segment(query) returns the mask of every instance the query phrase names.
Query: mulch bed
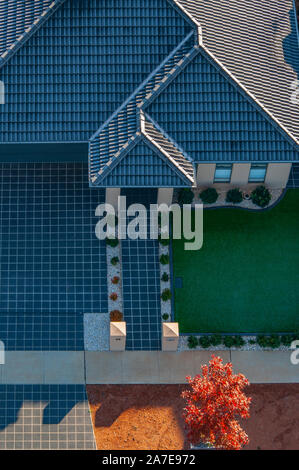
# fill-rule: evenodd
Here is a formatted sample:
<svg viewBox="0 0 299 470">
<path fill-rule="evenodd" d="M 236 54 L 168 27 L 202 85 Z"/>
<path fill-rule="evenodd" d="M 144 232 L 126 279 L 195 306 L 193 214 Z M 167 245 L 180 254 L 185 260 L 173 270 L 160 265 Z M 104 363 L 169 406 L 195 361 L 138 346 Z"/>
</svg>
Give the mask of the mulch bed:
<svg viewBox="0 0 299 470">
<path fill-rule="evenodd" d="M 184 402 L 180 396 L 186 385 L 132 385 L 104 386 L 90 385 L 87 389 L 98 450 L 180 450 L 189 448 L 182 418 L 182 410 L 184 406 Z M 299 384 L 269 384 L 265 385 L 251 385 L 247 390 L 247 394 L 252 397 L 251 414 L 250 420 L 241 422 L 250 439 L 250 443 L 245 449 L 272 449 L 276 450 L 299 449 Z"/>
</svg>

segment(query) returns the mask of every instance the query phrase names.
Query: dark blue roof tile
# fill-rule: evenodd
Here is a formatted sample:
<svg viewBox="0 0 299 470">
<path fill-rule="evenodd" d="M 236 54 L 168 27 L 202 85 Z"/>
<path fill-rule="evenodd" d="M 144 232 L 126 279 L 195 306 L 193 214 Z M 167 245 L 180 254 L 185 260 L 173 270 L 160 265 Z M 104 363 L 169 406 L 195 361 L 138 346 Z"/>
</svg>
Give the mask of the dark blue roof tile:
<svg viewBox="0 0 299 470">
<path fill-rule="evenodd" d="M 166 1 L 154 0 L 112 0 L 105 2 L 94 0 L 66 0 L 60 7 L 3 67 L 0 72 L 0 78 L 6 85 L 6 104 L 1 108 L 0 119 L 0 138 L 2 142 L 24 142 L 87 141 L 99 127 L 164 59 L 191 30 L 190 24 Z"/>
<path fill-rule="evenodd" d="M 123 157 L 102 182 L 103 186 L 113 187 L 117 186 L 126 187 L 182 187 L 186 187 L 191 185 L 190 181 L 181 174 L 174 165 L 171 164 L 168 159 L 148 143 L 144 140 L 140 140 L 128 154 Z"/>
<path fill-rule="evenodd" d="M 208 161 L 290 161 L 299 160 L 299 152 L 295 149 L 296 144 L 285 136 L 282 131 L 245 93 L 208 58 L 202 49 L 193 61 L 174 79 L 157 99 L 147 108 L 147 112 L 177 143 L 195 162 Z"/>
</svg>

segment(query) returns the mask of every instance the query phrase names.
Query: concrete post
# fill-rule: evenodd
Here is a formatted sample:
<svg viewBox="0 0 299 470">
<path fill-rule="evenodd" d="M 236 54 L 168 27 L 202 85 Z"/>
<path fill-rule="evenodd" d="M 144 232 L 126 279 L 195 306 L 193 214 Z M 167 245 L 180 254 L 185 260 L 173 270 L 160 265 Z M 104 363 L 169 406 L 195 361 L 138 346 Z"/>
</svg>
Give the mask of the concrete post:
<svg viewBox="0 0 299 470">
<path fill-rule="evenodd" d="M 179 338 L 179 324 L 174 322 L 164 322 L 162 326 L 162 351 L 174 352 L 178 350 Z"/>
<path fill-rule="evenodd" d="M 126 322 L 111 322 L 110 325 L 110 351 L 125 351 L 126 343 Z"/>
</svg>

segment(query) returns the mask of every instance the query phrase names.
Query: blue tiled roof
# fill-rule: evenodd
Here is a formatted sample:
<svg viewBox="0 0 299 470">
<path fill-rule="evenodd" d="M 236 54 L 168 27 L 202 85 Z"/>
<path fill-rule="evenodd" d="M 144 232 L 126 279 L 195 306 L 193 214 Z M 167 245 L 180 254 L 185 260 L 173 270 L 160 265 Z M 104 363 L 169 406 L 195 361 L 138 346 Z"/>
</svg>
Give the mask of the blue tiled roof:
<svg viewBox="0 0 299 470">
<path fill-rule="evenodd" d="M 269 117 L 240 89 L 230 79 L 206 54 L 202 49 L 196 57 L 168 86 L 166 90 L 147 108 L 147 112 L 185 151 L 196 162 L 208 161 L 212 162 L 221 161 L 290 161 L 299 160 L 299 152 L 295 148 L 295 143 L 289 140 L 275 124 L 269 121 Z"/>
<path fill-rule="evenodd" d="M 16 148 L 21 143 L 31 145 L 50 143 L 85 145 L 89 140 L 89 169 L 90 184 L 94 186 L 167 186 L 190 185 L 194 180 L 194 162 L 239 161 L 299 161 L 299 154 L 294 135 L 294 111 L 288 121 L 286 112 L 271 106 L 271 99 L 259 95 L 260 86 L 251 92 L 252 80 L 241 84 L 243 76 L 231 72 L 217 57 L 219 50 L 211 52 L 214 46 L 214 36 L 210 29 L 211 43 L 205 40 L 206 26 L 213 22 L 199 0 L 112 0 L 108 2 L 93 0 L 14 1 L 8 0 L 6 9 L 0 6 L 0 26 L 3 16 L 5 26 L 0 35 L 0 53 L 13 44 L 12 48 L 0 58 L 0 78 L 6 85 L 6 104 L 0 107 L 0 141 L 8 155 L 7 144 Z M 293 72 L 298 64 L 291 39 L 295 37 L 290 35 L 284 42 L 285 56 Z M 241 7 L 233 8 L 227 5 L 229 15 L 239 17 L 243 11 Z M 282 75 L 284 80 L 290 76 L 286 67 Z M 274 42 L 271 28 L 268 41 Z M 230 60 L 225 47 L 223 58 Z M 282 48 L 283 37 L 279 36 L 278 42 Z M 284 12 L 288 0 L 282 0 Z M 204 22 L 201 26 L 199 10 Z M 280 14 L 277 8 L 274 17 Z M 28 29 L 33 20 L 34 26 Z"/>
<path fill-rule="evenodd" d="M 123 157 L 109 173 L 104 182 L 104 186 L 114 187 L 119 185 L 122 187 L 164 187 L 162 186 L 175 187 L 190 186 L 190 181 L 185 177 L 181 173 L 171 162 L 144 139 L 140 138 L 137 144 Z"/>
<path fill-rule="evenodd" d="M 0 2 L 0 56 L 14 44 L 17 40 L 27 29 L 31 27 L 36 20 L 45 12 L 52 2 L 54 0 L 6 0 Z"/>
<path fill-rule="evenodd" d="M 1 107 L 0 120 L 0 142 L 25 142 L 88 141 L 91 136 L 180 42 L 191 29 L 190 24 L 165 0 L 111 0 L 107 2 L 95 0 L 65 0 L 62 4 L 43 25 L 10 59 L 0 70 L 0 79 L 6 83 L 6 104 Z"/>
</svg>

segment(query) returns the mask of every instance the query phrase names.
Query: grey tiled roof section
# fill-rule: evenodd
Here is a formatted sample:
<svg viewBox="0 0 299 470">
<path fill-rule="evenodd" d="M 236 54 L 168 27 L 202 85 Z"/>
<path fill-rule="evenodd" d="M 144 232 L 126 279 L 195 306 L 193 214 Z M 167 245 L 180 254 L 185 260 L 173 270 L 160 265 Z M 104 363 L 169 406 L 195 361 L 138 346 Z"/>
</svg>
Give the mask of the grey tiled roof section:
<svg viewBox="0 0 299 470">
<path fill-rule="evenodd" d="M 175 2 L 189 12 L 201 26 L 203 44 L 240 84 L 283 126 L 298 144 L 299 142 L 299 105 L 291 103 L 292 85 L 299 77 L 299 49 L 293 0 L 231 0 L 227 1 L 211 0 L 176 0 Z"/>
</svg>

